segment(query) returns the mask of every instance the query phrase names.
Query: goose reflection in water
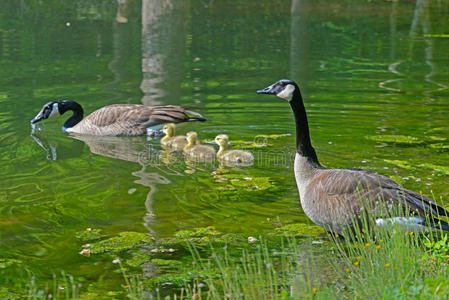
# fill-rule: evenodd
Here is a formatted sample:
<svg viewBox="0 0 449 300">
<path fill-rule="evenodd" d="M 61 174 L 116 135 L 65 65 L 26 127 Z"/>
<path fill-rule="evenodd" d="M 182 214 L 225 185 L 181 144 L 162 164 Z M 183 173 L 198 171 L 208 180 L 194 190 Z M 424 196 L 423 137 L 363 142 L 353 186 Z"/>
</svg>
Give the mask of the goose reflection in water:
<svg viewBox="0 0 449 300">
<path fill-rule="evenodd" d="M 161 151 L 148 147 L 144 137 L 98 137 L 82 135 L 68 135 L 73 140 L 68 144 L 67 136 L 59 137 L 40 136 L 32 131 L 31 136 L 38 145 L 46 151 L 48 160 L 59 160 L 71 157 L 80 157 L 85 143 L 92 153 L 106 157 L 137 163 L 141 166 L 140 170 L 130 173 L 137 178 L 134 183 L 150 188 L 146 197 L 145 204 L 147 212 L 143 218 L 145 225 L 151 234 L 155 234 L 152 224 L 156 221 L 156 214 L 153 209 L 154 195 L 157 190 L 157 185 L 164 184 L 164 185 L 172 183 L 165 175 L 178 175 L 183 174 L 168 164 L 171 162 L 177 162 L 173 160 L 161 159 L 169 154 L 166 150 Z M 130 189 L 128 193 L 133 194 L 136 189 Z M 151 167 L 151 171 L 146 169 Z"/>
<path fill-rule="evenodd" d="M 32 130 L 30 135 L 33 140 L 46 152 L 46 160 L 60 160 L 75 157 L 79 157 L 83 150 L 85 144 L 80 141 L 76 140 L 72 140 L 69 144 L 65 136 L 57 135 L 53 136 L 45 135 L 41 135 L 39 130 L 32 126 Z"/>
</svg>

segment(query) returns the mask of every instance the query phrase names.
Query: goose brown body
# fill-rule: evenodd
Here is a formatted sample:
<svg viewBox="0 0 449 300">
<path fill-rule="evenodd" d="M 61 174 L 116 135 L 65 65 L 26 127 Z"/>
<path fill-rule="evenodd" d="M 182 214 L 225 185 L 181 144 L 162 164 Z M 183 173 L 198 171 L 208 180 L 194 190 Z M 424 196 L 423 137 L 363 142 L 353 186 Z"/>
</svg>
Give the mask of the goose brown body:
<svg viewBox="0 0 449 300">
<path fill-rule="evenodd" d="M 315 223 L 330 231 L 339 232 L 348 227 L 352 227 L 362 216 L 364 212 L 371 218 L 389 217 L 393 208 L 398 206 L 402 211 L 402 215 L 408 217 L 415 216 L 407 219 L 415 223 L 406 226 L 420 227 L 424 228 L 428 227 L 449 230 L 449 224 L 438 219 L 439 216 L 447 216 L 449 212 L 429 198 L 404 188 L 392 180 L 382 175 L 370 171 L 359 169 L 338 169 L 326 168 L 321 165 L 311 144 L 310 139 L 306 113 L 298 86 L 292 80 L 281 80 L 257 93 L 264 94 L 273 94 L 289 101 L 295 117 L 296 129 L 296 152 L 294 168 L 296 181 L 300 196 L 301 205 L 306 215 Z"/>
<path fill-rule="evenodd" d="M 183 107 L 171 105 L 165 106 L 148 106 L 136 104 L 116 104 L 103 107 L 95 111 L 83 118 L 83 111 L 80 105 L 73 101 L 63 100 L 65 101 L 55 101 L 45 104 L 41 111 L 31 122 L 33 124 L 47 118 L 62 114 L 69 110 L 75 111 L 73 116 L 67 120 L 63 127 L 65 131 L 71 133 L 104 136 L 131 136 L 146 135 L 148 127 L 164 123 L 176 123 L 190 121 L 206 121 L 199 113 L 192 112 Z M 192 114 L 197 117 L 191 117 L 187 114 Z"/>
<path fill-rule="evenodd" d="M 178 106 L 159 106 L 153 107 L 134 104 L 116 104 L 103 107 L 90 114 L 80 122 L 74 126 L 65 131 L 82 134 L 113 136 L 132 136 L 145 135 L 148 127 L 168 122 L 176 123 L 188 121 L 189 117 L 187 116 L 185 108 Z"/>
</svg>

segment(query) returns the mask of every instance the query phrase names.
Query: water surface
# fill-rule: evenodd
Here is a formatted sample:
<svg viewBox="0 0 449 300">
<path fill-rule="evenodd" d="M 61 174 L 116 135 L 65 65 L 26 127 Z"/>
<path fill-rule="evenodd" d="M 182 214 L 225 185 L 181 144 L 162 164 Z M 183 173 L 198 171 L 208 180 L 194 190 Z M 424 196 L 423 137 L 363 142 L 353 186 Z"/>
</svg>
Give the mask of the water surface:
<svg viewBox="0 0 449 300">
<path fill-rule="evenodd" d="M 0 285 L 8 287 L 20 277 L 26 282 L 31 274 L 43 282 L 52 280 L 52 275 L 62 270 L 89 284 L 97 281 L 111 289 L 120 289 L 115 283 L 120 280 L 109 255 L 95 255 L 87 258 L 78 254 L 82 244 L 74 235 L 88 228 L 102 229 L 106 237 L 126 231 L 148 233 L 155 239 L 170 237 L 179 230 L 213 226 L 221 232 L 257 236 L 271 230 L 273 225 L 266 220 L 279 218 L 283 223 L 311 224 L 301 210 L 293 174 L 294 136 L 293 118 L 287 102 L 273 97 L 256 95 L 255 91 L 282 78 L 291 78 L 300 84 L 308 113 L 313 144 L 323 165 L 333 167 L 357 167 L 379 172 L 400 182 L 406 187 L 439 199 L 448 199 L 449 95 L 449 6 L 444 1 L 420 0 L 415 2 L 353 1 L 220 1 L 184 1 L 144 0 L 126 2 L 122 7 L 111 1 L 77 1 L 73 3 L 56 1 L 5 1 L 0 20 L 0 165 L 0 258 L 18 260 L 22 269 L 1 268 Z M 65 117 L 40 123 L 33 135 L 28 122 L 48 100 L 71 99 L 82 104 L 86 113 L 112 103 L 128 103 L 193 105 L 209 122 L 179 125 L 178 132 L 197 131 L 201 139 L 212 140 L 217 134 L 227 133 L 232 141 L 254 141 L 257 135 L 284 135 L 276 139 L 263 140 L 268 146 L 254 149 L 257 158 L 254 166 L 231 171 L 249 178 L 269 177 L 270 186 L 265 189 L 249 188 L 229 189 L 215 177 L 218 164 L 192 165 L 180 160 L 169 164 L 157 141 L 141 137 L 104 138 L 70 137 L 60 131 Z"/>
</svg>

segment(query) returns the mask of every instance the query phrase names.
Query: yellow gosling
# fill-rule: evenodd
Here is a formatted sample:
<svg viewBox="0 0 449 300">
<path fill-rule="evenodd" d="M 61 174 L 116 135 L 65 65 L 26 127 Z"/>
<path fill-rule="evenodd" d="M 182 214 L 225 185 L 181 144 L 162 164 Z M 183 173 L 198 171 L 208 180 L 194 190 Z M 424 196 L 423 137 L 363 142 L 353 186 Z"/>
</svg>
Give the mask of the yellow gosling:
<svg viewBox="0 0 449 300">
<path fill-rule="evenodd" d="M 243 165 L 243 166 L 253 164 L 254 158 L 251 152 L 242 150 L 228 150 L 227 148 L 229 139 L 226 134 L 221 134 L 215 137 L 215 141 L 220 147 L 217 153 L 217 158 L 221 161 L 232 164 L 239 165 Z"/>
<path fill-rule="evenodd" d="M 202 145 L 198 143 L 198 138 L 196 132 L 191 131 L 187 133 L 187 143 L 183 150 L 186 158 L 196 161 L 213 161 L 215 158 L 215 150 L 212 146 Z"/>
<path fill-rule="evenodd" d="M 176 129 L 175 128 L 175 124 L 171 123 L 169 123 L 164 125 L 162 130 L 164 134 L 164 136 L 161 140 L 161 145 L 162 145 L 177 151 L 183 150 L 184 148 L 187 144 L 187 140 L 186 136 L 181 135 L 179 136 L 175 136 Z"/>
</svg>

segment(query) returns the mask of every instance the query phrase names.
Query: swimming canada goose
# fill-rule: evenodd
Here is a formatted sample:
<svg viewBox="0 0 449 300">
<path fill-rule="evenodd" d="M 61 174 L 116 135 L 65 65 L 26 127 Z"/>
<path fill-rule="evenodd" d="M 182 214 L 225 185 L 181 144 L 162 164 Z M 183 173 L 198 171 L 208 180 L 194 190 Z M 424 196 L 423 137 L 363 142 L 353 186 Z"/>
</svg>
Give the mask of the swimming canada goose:
<svg viewBox="0 0 449 300">
<path fill-rule="evenodd" d="M 215 160 L 215 150 L 212 146 L 204 145 L 199 144 L 197 140 L 197 133 L 192 131 L 187 133 L 187 144 L 184 148 L 183 151 L 187 158 L 197 161 L 203 161 L 207 162 Z"/>
<path fill-rule="evenodd" d="M 344 229 L 353 225 L 355 219 L 360 219 L 365 211 L 369 217 L 380 217 L 374 221 L 379 225 L 384 225 L 388 223 L 395 223 L 416 231 L 431 227 L 435 230 L 441 228 L 449 231 L 449 224 L 438 219 L 437 216 L 447 216 L 448 212 L 429 198 L 401 187 L 399 184 L 386 177 L 370 171 L 359 169 L 335 169 L 322 167 L 319 162 L 315 151 L 311 144 L 306 113 L 301 94 L 299 88 L 296 83 L 290 80 L 281 80 L 256 93 L 260 94 L 273 94 L 288 101 L 293 111 L 296 125 L 296 153 L 294 167 L 295 176 L 300 196 L 301 205 L 306 215 L 315 223 L 329 231 L 340 232 Z M 389 216 L 389 212 L 393 206 L 401 206 L 405 216 L 381 219 L 380 216 Z"/>
<path fill-rule="evenodd" d="M 164 125 L 162 130 L 165 135 L 160 141 L 162 145 L 172 149 L 175 150 L 183 150 L 187 143 L 187 139 L 186 136 L 182 135 L 178 136 L 174 136 L 175 134 L 175 124 L 171 123 L 169 123 Z"/>
<path fill-rule="evenodd" d="M 73 115 L 65 122 L 62 128 L 64 132 L 102 136 L 131 136 L 146 135 L 148 127 L 164 123 L 172 123 L 196 121 L 207 121 L 201 115 L 195 112 L 189 111 L 184 107 L 171 105 L 167 106 L 149 106 L 134 104 L 117 104 L 105 106 L 91 113 L 83 119 L 83 110 L 80 104 L 74 101 L 66 100 L 61 101 L 53 101 L 46 103 L 38 114 L 30 121 L 32 125 L 42 120 L 61 115 L 70 110 L 73 111 Z M 194 115 L 196 117 L 190 117 L 186 114 Z"/>
<path fill-rule="evenodd" d="M 226 163 L 231 163 L 231 164 L 247 166 L 252 164 L 254 160 L 252 153 L 248 151 L 238 150 L 228 150 L 227 148 L 229 139 L 226 134 L 221 134 L 216 136 L 215 141 L 220 147 L 217 153 L 217 157 L 220 161 L 224 161 Z"/>
</svg>

